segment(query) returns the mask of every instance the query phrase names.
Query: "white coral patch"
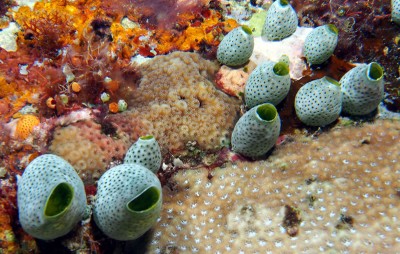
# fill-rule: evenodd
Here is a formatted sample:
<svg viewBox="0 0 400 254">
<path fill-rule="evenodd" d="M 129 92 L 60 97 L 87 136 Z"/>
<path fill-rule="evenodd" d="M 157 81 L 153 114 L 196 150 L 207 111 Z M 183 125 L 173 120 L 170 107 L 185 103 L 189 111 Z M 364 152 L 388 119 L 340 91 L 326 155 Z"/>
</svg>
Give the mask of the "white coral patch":
<svg viewBox="0 0 400 254">
<path fill-rule="evenodd" d="M 303 55 L 303 47 L 305 39 L 309 33 L 314 29 L 312 28 L 298 27 L 295 33 L 289 37 L 284 39 L 280 41 L 266 41 L 259 37 L 254 37 L 254 44 L 255 42 L 253 53 L 249 60 L 257 64 L 257 65 L 265 61 L 271 61 L 278 62 L 282 55 L 288 55 L 290 62 L 289 66 L 291 78 L 297 80 L 303 77 L 302 71 L 306 69 L 306 62 L 302 59 Z"/>
<path fill-rule="evenodd" d="M 13 22 L 10 22 L 9 26 L 0 31 L 0 48 L 2 48 L 9 52 L 15 52 L 17 49 L 17 45 L 16 41 L 17 37 L 17 33 L 20 31 L 18 26 L 17 23 Z"/>
</svg>

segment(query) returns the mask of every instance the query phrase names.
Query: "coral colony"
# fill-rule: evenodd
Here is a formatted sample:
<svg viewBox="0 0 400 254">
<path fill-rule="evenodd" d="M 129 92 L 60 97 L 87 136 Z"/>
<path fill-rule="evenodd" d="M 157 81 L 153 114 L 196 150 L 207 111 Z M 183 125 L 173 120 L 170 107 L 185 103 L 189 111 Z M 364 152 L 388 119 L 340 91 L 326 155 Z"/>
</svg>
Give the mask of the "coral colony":
<svg viewBox="0 0 400 254">
<path fill-rule="evenodd" d="M 363 1 L 213 0 L 110 1 L 106 0 L 0 0 L 0 253 L 268 253 L 374 252 L 391 253 L 400 248 L 400 61 L 399 50 L 400 0 Z"/>
</svg>

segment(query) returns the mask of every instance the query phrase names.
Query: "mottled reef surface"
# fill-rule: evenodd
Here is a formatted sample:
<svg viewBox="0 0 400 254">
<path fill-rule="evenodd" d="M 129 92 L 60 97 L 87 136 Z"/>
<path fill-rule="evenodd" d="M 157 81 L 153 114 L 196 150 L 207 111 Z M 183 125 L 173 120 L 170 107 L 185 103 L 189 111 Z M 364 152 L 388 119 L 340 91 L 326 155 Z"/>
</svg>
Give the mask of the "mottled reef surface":
<svg viewBox="0 0 400 254">
<path fill-rule="evenodd" d="M 391 21 L 389 0 L 367 0 L 353 1 L 323 0 L 289 1 L 298 14 L 299 26 L 310 28 L 329 23 L 335 24 L 339 30 L 339 43 L 333 55 L 325 64 L 309 67 L 302 58 L 297 59 L 306 67 L 293 82 L 288 96 L 277 108 L 282 120 L 282 134 L 273 150 L 261 160 L 249 160 L 229 150 L 229 139 L 235 122 L 245 110 L 240 92 L 250 72 L 255 66 L 254 62 L 233 70 L 221 65 L 215 60 L 217 48 L 223 36 L 240 24 L 247 24 L 257 33 L 261 28 L 257 18 L 264 15 L 272 0 L 231 1 L 227 0 L 157 1 L 44 0 L 26 7 L 25 1 L 0 0 L 0 253 L 209 253 L 262 253 L 269 251 L 273 253 L 369 252 L 391 253 L 400 248 L 400 131 L 399 26 Z M 159 139 L 163 156 L 163 165 L 157 174 L 163 185 L 163 209 L 159 222 L 145 235 L 133 242 L 117 242 L 106 237 L 89 217 L 67 235 L 52 241 L 37 240 L 26 234 L 19 225 L 16 200 L 17 180 L 31 160 L 44 153 L 58 154 L 70 162 L 84 181 L 89 205 L 95 200 L 97 179 L 108 169 L 121 163 L 128 147 L 139 137 L 150 133 Z M 309 81 L 328 75 L 338 80 L 357 63 L 366 63 L 377 61 L 384 67 L 385 97 L 378 110 L 365 117 L 355 118 L 344 115 L 325 128 L 310 128 L 303 125 L 295 115 L 293 104 L 297 90 Z M 127 102 L 128 108 L 123 112 L 117 107 L 120 100 Z"/>
</svg>

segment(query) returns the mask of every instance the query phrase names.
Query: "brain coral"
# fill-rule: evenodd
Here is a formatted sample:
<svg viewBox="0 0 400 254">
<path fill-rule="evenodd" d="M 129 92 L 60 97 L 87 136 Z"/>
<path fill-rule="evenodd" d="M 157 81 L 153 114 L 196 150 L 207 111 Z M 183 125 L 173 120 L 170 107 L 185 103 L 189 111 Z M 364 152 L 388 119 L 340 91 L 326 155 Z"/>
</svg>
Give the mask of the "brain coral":
<svg viewBox="0 0 400 254">
<path fill-rule="evenodd" d="M 154 136 L 163 148 L 174 152 L 183 150 L 187 141 L 196 141 L 201 149 L 214 149 L 220 146 L 230 135 L 239 112 L 240 100 L 229 96 L 216 89 L 213 81 L 219 66 L 215 63 L 204 59 L 200 55 L 193 53 L 175 52 L 165 56 L 158 56 L 139 67 L 142 77 L 134 97 L 126 99 L 131 110 L 119 115 L 124 118 L 128 115 L 130 119 L 141 119 L 148 124 L 148 133 Z M 125 128 L 125 132 L 132 133 L 129 128 Z M 118 122 L 114 116 L 113 121 Z"/>
<path fill-rule="evenodd" d="M 118 132 L 113 136 L 104 134 L 101 125 L 90 120 L 78 122 L 65 127 L 62 127 L 55 130 L 49 150 L 52 153 L 60 156 L 66 160 L 73 166 L 80 176 L 85 182 L 89 182 L 94 179 L 98 179 L 113 160 L 122 160 L 131 143 L 128 135 L 122 132 Z"/>
<path fill-rule="evenodd" d="M 267 161 L 243 162 L 214 170 L 212 179 L 208 179 L 208 170 L 193 170 L 181 171 L 173 177 L 171 186 L 164 188 L 164 207 L 160 221 L 155 228 L 150 241 L 150 253 L 246 253 L 370 253 L 372 249 L 376 252 L 387 253 L 400 249 L 399 231 L 400 227 L 400 183 L 399 144 L 400 130 L 398 121 L 379 121 L 371 125 L 339 128 L 319 136 L 314 139 L 297 136 L 286 144 L 275 150 Z"/>
</svg>

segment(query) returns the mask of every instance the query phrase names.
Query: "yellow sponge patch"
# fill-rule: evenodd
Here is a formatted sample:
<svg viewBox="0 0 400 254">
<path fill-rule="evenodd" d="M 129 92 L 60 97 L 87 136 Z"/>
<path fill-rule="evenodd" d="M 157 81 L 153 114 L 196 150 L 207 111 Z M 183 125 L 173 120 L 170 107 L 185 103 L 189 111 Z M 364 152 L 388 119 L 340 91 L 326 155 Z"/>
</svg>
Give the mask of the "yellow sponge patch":
<svg viewBox="0 0 400 254">
<path fill-rule="evenodd" d="M 16 135 L 18 138 L 25 139 L 30 135 L 34 128 L 36 126 L 40 124 L 40 121 L 38 117 L 33 115 L 24 115 L 18 120 L 16 128 Z"/>
</svg>

